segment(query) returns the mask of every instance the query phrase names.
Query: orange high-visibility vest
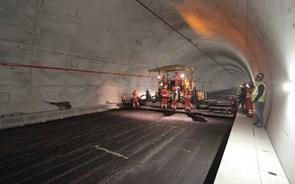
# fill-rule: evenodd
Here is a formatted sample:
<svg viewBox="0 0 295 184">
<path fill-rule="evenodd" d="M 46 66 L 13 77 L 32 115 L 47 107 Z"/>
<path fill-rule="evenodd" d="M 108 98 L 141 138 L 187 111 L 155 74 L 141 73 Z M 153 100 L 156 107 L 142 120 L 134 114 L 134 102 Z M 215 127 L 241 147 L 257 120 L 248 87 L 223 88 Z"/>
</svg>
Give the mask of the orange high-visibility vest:
<svg viewBox="0 0 295 184">
<path fill-rule="evenodd" d="M 169 93 L 167 89 L 162 89 L 161 92 L 162 98 L 167 98 L 169 95 Z"/>
</svg>

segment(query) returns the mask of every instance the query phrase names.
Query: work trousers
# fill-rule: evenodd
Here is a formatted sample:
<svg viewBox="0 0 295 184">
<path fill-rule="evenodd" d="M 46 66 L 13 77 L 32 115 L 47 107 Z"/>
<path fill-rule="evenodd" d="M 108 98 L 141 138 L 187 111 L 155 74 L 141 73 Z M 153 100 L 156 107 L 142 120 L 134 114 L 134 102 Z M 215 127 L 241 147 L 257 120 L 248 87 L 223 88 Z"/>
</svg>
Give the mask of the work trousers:
<svg viewBox="0 0 295 184">
<path fill-rule="evenodd" d="M 247 98 L 247 106 L 248 110 L 248 114 L 251 118 L 253 115 L 253 103 L 250 98 Z"/>
<path fill-rule="evenodd" d="M 192 100 L 190 98 L 186 98 L 185 101 L 186 110 L 191 110 L 191 104 L 190 100 Z"/>
<path fill-rule="evenodd" d="M 172 109 L 175 110 L 176 110 L 177 106 L 177 100 L 172 100 Z"/>
<path fill-rule="evenodd" d="M 256 102 L 255 100 L 254 104 L 257 116 L 257 125 L 262 126 L 263 126 L 264 118 L 263 119 L 264 104 L 263 102 Z"/>
<path fill-rule="evenodd" d="M 166 97 L 162 97 L 162 104 L 161 108 L 166 109 L 167 109 L 168 98 Z"/>
<path fill-rule="evenodd" d="M 243 114 L 245 114 L 247 112 L 247 108 L 246 99 L 244 98 L 240 98 L 241 109 Z"/>
<path fill-rule="evenodd" d="M 133 107 L 138 106 L 139 106 L 139 103 L 137 98 L 132 98 Z"/>
</svg>

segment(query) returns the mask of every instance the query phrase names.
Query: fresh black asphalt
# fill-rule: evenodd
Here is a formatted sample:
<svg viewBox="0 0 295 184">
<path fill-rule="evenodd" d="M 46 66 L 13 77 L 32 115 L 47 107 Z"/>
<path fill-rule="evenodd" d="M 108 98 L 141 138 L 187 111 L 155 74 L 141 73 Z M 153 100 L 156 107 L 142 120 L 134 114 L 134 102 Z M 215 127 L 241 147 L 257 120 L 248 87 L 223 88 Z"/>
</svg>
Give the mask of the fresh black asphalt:
<svg viewBox="0 0 295 184">
<path fill-rule="evenodd" d="M 158 184 L 201 184 L 209 181 L 207 177 L 213 162 L 223 141 L 232 127 L 233 119 L 227 118 L 201 117 L 191 115 L 143 110 L 131 110 L 121 109 L 80 116 L 4 130 L 0 130 L 0 183 L 7 184 L 17 183 L 36 184 L 47 183 L 66 184 L 73 183 L 90 184 L 94 183 L 129 184 L 135 183 Z"/>
</svg>

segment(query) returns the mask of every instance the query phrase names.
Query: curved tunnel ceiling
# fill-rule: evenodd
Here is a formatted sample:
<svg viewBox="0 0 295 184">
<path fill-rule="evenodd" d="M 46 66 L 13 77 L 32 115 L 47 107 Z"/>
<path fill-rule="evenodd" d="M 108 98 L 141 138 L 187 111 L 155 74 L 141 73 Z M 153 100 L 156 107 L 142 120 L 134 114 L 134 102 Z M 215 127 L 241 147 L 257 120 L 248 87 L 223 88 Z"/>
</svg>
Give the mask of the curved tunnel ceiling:
<svg viewBox="0 0 295 184">
<path fill-rule="evenodd" d="M 235 19 L 229 19 L 224 15 L 226 4 L 217 4 L 206 1 L 182 1 L 178 3 L 174 1 L 161 1 L 160 5 L 151 1 L 138 1 L 141 5 L 183 38 L 183 39 L 192 44 L 190 49 L 183 51 L 183 53 L 186 53 L 186 57 L 178 58 L 178 61 L 183 61 L 189 64 L 202 69 L 201 71 L 197 69 L 200 75 L 197 75 L 195 81 L 219 83 L 225 84 L 229 83 L 237 85 L 242 81 L 248 81 L 251 77 L 251 73 L 246 63 L 245 54 L 247 53 L 242 53 L 243 49 L 245 50 L 247 37 L 245 38 L 247 27 L 240 24 L 248 24 L 245 20 L 242 21 L 236 14 L 232 13 Z M 247 7 L 242 4 L 240 7 L 243 11 L 239 12 L 241 17 L 245 16 L 240 12 L 244 13 Z M 179 54 L 175 53 L 175 55 L 171 55 L 171 58 L 175 58 Z M 211 75 L 214 73 L 221 73 L 224 75 Z M 232 69 L 233 64 L 236 64 L 236 68 Z M 202 76 L 206 76 L 204 81 Z"/>
</svg>

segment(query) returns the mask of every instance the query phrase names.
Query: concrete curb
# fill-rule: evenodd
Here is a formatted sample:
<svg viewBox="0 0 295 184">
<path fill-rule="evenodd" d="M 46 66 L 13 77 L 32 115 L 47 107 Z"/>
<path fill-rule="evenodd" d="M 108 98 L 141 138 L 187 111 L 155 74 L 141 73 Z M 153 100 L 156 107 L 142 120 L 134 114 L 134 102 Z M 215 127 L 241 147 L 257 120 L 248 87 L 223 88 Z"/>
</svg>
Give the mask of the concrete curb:
<svg viewBox="0 0 295 184">
<path fill-rule="evenodd" d="M 63 110 L 47 111 L 42 112 L 34 113 L 19 115 L 8 117 L 0 118 L 0 130 L 22 126 L 32 124 L 45 122 L 53 120 L 61 119 L 69 117 L 81 115 L 88 114 L 105 111 L 112 109 L 117 109 L 119 105 L 115 104 L 101 104 L 97 106 L 82 107 Z"/>
</svg>

